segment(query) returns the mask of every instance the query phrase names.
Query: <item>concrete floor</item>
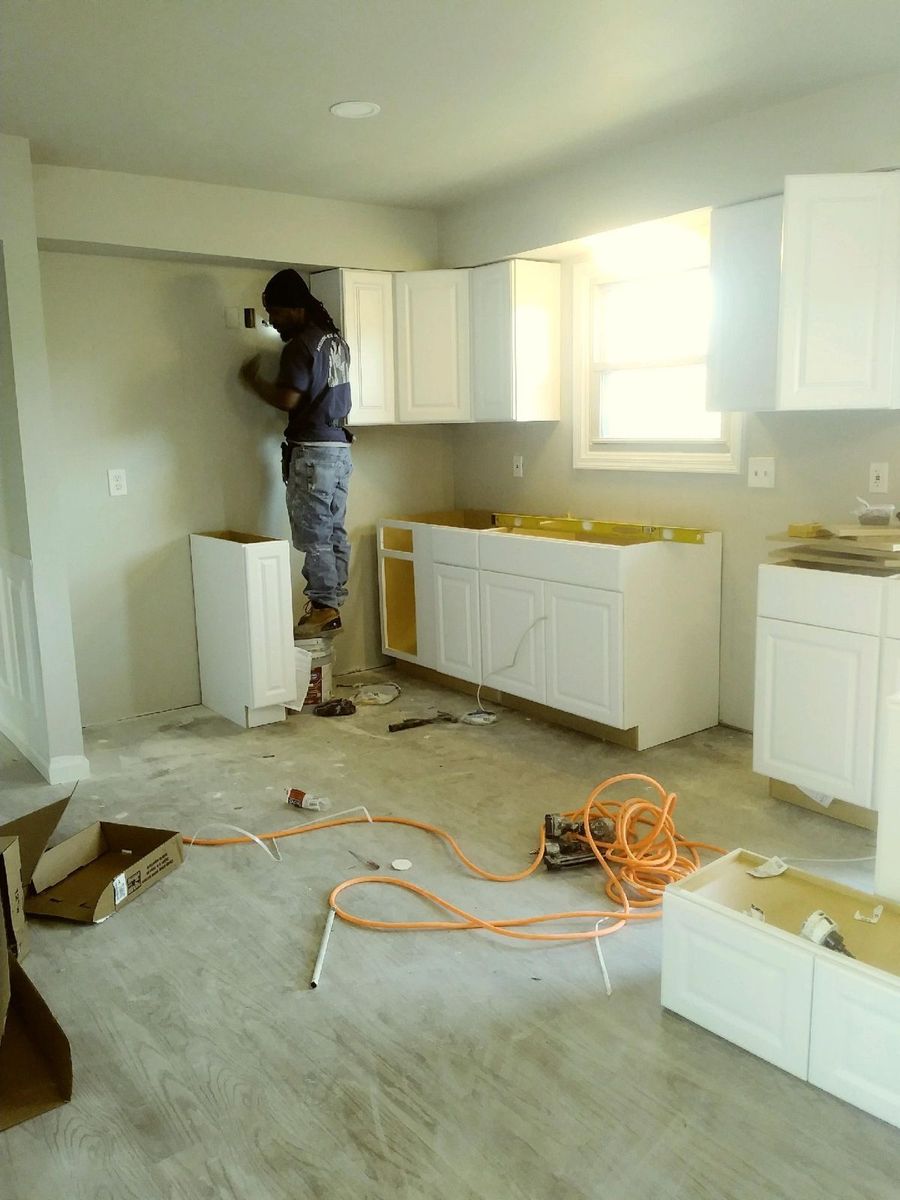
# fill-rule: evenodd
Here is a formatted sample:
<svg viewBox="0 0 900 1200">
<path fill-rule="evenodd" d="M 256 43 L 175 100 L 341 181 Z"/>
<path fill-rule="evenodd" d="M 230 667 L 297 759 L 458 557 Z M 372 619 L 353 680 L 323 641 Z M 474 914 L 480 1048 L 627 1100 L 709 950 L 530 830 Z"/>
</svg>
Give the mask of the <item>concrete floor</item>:
<svg viewBox="0 0 900 1200">
<path fill-rule="evenodd" d="M 482 933 L 382 934 L 337 923 L 320 989 L 307 989 L 331 886 L 365 871 L 349 850 L 387 865 L 399 855 L 414 862 L 407 877 L 478 913 L 495 916 L 599 906 L 598 876 L 590 870 L 503 886 L 470 877 L 437 839 L 399 826 L 361 826 L 287 840 L 280 865 L 255 846 L 192 850 L 184 867 L 99 928 L 37 921 L 27 967 L 73 1043 L 76 1092 L 71 1104 L 0 1136 L 0 1195 L 6 1200 L 306 1200 L 535 1200 L 542 1197 L 675 1200 L 883 1200 L 899 1195 L 900 1133 L 659 1008 L 660 923 L 622 930 L 604 944 L 614 992 L 608 1000 L 591 945 L 548 947 L 506 942 Z M 192 832 L 215 820 L 264 831 L 294 823 L 283 792 L 291 784 L 331 796 L 334 810 L 365 803 L 375 813 L 421 817 L 451 830 L 476 862 L 511 872 L 527 864 L 544 811 L 576 807 L 595 783 L 618 771 L 647 771 L 679 794 L 678 826 L 686 836 L 788 856 L 857 856 L 873 853 L 873 835 L 770 800 L 750 768 L 750 737 L 721 727 L 639 754 L 504 711 L 495 727 L 433 726 L 388 737 L 387 722 L 442 707 L 461 714 L 469 699 L 402 678 L 404 693 L 391 707 L 360 709 L 356 717 L 327 721 L 308 716 L 247 733 L 198 707 L 88 731 L 94 778 L 80 785 L 62 826 L 69 833 L 101 816 Z M 10 818 L 58 795 L 6 744 L 0 751 L 0 816 Z M 347 904 L 367 915 L 431 917 L 424 905 L 398 889 L 355 892 Z M 870 887 L 871 862 L 811 868 Z"/>
</svg>

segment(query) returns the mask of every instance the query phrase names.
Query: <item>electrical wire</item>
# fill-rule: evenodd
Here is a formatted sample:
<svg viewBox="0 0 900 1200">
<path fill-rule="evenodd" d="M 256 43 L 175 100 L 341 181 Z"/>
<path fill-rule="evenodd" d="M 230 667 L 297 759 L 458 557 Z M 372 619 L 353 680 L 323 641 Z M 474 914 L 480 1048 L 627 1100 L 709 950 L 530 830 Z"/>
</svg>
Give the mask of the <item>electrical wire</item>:
<svg viewBox="0 0 900 1200">
<path fill-rule="evenodd" d="M 589 846 L 606 876 L 605 893 L 615 909 L 566 911 L 518 918 L 489 920 L 468 912 L 411 881 L 381 876 L 361 876 L 339 883 L 329 895 L 329 905 L 343 921 L 359 927 L 382 931 L 455 931 L 479 929 L 513 939 L 545 942 L 592 941 L 616 932 L 628 922 L 659 918 L 663 892 L 667 884 L 688 876 L 700 866 L 700 849 L 725 854 L 724 848 L 683 838 L 676 830 L 673 817 L 677 797 L 649 775 L 631 773 L 612 776 L 593 789 L 584 806 L 563 815 L 582 822 L 581 840 Z M 390 921 L 360 917 L 339 905 L 338 896 L 352 888 L 365 885 L 397 887 L 414 894 L 459 919 L 422 921 Z M 501 874 L 486 870 L 470 860 L 450 833 L 432 824 L 410 818 L 374 816 L 371 823 L 393 824 L 422 830 L 443 839 L 472 874 L 495 883 L 515 882 L 532 876 L 543 860 L 545 851 L 544 827 L 540 828 L 538 849 L 531 864 L 517 873 Z M 264 841 L 364 822 L 365 817 L 348 817 L 314 821 L 304 825 L 258 835 Z M 646 785 L 656 791 L 660 803 L 643 796 L 624 800 L 600 799 L 611 787 L 631 781 Z M 596 923 L 592 931 L 532 932 L 525 929 L 533 925 L 586 918 Z M 613 822 L 615 833 L 610 842 L 594 839 L 589 822 L 603 816 Z M 186 844 L 212 847 L 248 843 L 248 836 L 213 839 L 183 838 Z M 613 922 L 600 928 L 601 920 Z"/>
</svg>

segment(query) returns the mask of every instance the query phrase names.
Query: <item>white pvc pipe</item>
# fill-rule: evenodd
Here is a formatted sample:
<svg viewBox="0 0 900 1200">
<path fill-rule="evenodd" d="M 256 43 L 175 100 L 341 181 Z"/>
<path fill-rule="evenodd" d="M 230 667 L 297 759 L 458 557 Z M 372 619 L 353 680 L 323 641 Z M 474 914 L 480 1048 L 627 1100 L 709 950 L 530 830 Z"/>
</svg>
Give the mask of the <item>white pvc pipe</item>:
<svg viewBox="0 0 900 1200">
<path fill-rule="evenodd" d="M 320 976 L 322 971 L 332 929 L 335 917 L 335 910 L 330 908 L 327 917 L 318 953 L 310 983 L 310 989 L 318 988 Z"/>
</svg>

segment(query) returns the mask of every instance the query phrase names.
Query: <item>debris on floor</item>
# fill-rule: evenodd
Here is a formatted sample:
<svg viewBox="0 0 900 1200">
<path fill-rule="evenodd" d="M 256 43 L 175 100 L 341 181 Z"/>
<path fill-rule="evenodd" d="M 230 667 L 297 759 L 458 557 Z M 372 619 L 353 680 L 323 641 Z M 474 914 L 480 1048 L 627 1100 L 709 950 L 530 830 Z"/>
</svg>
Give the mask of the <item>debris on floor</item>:
<svg viewBox="0 0 900 1200">
<path fill-rule="evenodd" d="M 442 711 L 433 716 L 424 718 L 409 718 L 397 723 L 388 725 L 388 732 L 392 733 L 425 726 L 437 723 L 456 723 L 460 719 L 447 712 Z"/>
</svg>

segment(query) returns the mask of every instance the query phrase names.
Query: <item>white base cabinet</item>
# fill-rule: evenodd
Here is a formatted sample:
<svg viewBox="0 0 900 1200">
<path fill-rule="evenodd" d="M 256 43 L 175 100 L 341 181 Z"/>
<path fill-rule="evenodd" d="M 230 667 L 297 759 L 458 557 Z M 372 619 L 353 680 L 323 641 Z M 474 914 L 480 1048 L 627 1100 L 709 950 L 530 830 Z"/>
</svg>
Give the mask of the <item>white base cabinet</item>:
<svg viewBox="0 0 900 1200">
<path fill-rule="evenodd" d="M 284 705 L 296 698 L 289 546 L 288 541 L 229 531 L 190 535 L 202 704 L 240 725 L 252 727 L 285 719 Z"/>
<path fill-rule="evenodd" d="M 792 868 L 782 875 L 761 880 L 746 874 L 765 860 L 744 850 L 736 850 L 665 890 L 663 909 L 662 1005 L 767 1061 L 894 1125 L 900 1125 L 900 975 L 895 949 L 900 931 L 900 906 Z M 838 925 L 854 960 L 801 938 L 798 932 L 808 914 L 822 908 Z M 877 901 L 884 904 L 884 913 L 876 926 L 853 920 L 856 910 L 869 914 Z M 764 912 L 765 922 L 747 915 L 751 903 Z"/>
<path fill-rule="evenodd" d="M 379 522 L 378 547 L 384 653 L 615 729 L 631 732 L 638 750 L 716 725 L 718 712 L 721 534 L 706 533 L 700 545 L 661 540 L 627 545 L 505 532 L 490 526 L 490 514 L 461 513 Z"/>
<path fill-rule="evenodd" d="M 900 589 L 896 580 L 843 572 L 767 564 L 759 568 L 753 763 L 754 770 L 776 780 L 866 808 L 876 808 L 875 768 L 879 737 L 885 736 L 883 717 L 885 697 L 900 689 L 900 639 L 887 636 L 900 616 Z"/>
</svg>

